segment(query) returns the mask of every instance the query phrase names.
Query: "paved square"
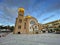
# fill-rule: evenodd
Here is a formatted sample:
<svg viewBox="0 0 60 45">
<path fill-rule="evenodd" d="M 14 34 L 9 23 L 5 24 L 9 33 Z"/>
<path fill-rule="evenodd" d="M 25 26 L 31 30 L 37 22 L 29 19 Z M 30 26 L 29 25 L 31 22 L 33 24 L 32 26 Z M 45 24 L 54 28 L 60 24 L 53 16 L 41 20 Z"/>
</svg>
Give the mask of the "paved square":
<svg viewBox="0 0 60 45">
<path fill-rule="evenodd" d="M 45 33 L 47 34 L 9 34 L 5 37 L 0 38 L 0 45 L 60 45 L 60 34 L 51 34 Z"/>
</svg>

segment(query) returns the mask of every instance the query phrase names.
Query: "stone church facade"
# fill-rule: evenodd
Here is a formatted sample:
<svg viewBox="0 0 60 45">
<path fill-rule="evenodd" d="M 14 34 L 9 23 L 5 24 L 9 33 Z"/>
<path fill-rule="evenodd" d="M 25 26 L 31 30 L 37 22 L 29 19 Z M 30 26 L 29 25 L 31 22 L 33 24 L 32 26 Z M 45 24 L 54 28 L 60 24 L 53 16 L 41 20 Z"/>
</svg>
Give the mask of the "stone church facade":
<svg viewBox="0 0 60 45">
<path fill-rule="evenodd" d="M 13 32 L 15 34 L 37 34 L 41 33 L 42 28 L 43 28 L 41 24 L 38 23 L 37 19 L 29 15 L 25 16 L 24 15 L 24 8 L 19 8 L 18 11 L 18 17 L 16 19 L 15 28 Z"/>
</svg>

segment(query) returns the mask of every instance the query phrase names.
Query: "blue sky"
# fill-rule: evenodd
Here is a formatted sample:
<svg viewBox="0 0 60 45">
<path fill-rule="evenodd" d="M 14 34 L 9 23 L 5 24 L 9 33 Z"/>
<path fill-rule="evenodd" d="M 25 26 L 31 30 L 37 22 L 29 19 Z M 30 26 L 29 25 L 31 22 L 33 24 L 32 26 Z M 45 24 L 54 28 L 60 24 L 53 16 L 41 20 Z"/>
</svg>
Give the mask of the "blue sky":
<svg viewBox="0 0 60 45">
<path fill-rule="evenodd" d="M 39 23 L 44 23 L 42 24 L 46 23 L 56 20 L 60 19 L 60 0 L 0 0 L 0 25 L 14 25 L 15 23 L 16 18 L 18 15 L 18 8 L 21 7 L 25 8 L 25 16 L 29 14 L 30 15 L 34 17 L 38 20 Z"/>
</svg>

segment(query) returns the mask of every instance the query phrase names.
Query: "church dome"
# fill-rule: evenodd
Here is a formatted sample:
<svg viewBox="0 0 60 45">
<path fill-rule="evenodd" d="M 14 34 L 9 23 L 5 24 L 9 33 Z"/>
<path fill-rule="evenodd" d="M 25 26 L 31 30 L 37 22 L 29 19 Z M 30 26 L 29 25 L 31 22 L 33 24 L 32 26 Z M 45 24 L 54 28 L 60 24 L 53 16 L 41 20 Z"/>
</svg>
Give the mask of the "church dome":
<svg viewBox="0 0 60 45">
<path fill-rule="evenodd" d="M 25 17 L 27 18 L 31 18 L 33 17 L 29 15 L 27 16 Z"/>
<path fill-rule="evenodd" d="M 18 8 L 18 11 L 24 12 L 24 8 Z"/>
</svg>

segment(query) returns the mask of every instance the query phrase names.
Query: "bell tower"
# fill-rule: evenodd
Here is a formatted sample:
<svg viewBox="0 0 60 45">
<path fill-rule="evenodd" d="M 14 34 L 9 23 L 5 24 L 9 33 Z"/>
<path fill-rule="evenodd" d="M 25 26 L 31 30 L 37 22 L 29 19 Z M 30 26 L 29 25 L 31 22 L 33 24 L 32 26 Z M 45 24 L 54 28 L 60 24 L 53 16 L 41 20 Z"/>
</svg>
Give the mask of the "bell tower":
<svg viewBox="0 0 60 45">
<path fill-rule="evenodd" d="M 18 18 L 16 18 L 15 28 L 14 33 L 15 33 L 19 34 L 24 33 L 24 8 L 18 8 Z"/>
</svg>

